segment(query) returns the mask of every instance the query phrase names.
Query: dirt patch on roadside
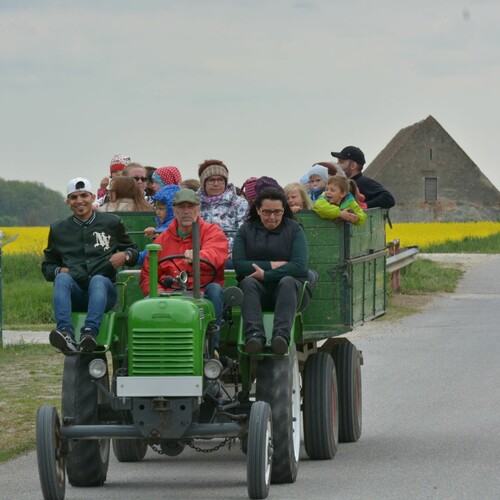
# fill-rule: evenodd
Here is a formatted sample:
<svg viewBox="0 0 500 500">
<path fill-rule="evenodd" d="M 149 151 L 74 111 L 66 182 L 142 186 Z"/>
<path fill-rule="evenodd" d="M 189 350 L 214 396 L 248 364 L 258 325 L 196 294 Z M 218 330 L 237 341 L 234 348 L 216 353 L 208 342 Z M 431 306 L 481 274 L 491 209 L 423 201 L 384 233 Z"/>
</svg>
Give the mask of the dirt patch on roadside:
<svg viewBox="0 0 500 500">
<path fill-rule="evenodd" d="M 435 296 L 435 294 L 411 295 L 398 294 L 394 294 L 391 298 L 392 303 L 396 306 L 421 308 L 428 304 Z"/>
<path fill-rule="evenodd" d="M 390 298 L 386 314 L 380 318 L 383 320 L 387 320 L 398 319 L 419 312 L 433 300 L 437 296 L 435 294 L 409 295 L 403 294 L 393 294 Z"/>
</svg>

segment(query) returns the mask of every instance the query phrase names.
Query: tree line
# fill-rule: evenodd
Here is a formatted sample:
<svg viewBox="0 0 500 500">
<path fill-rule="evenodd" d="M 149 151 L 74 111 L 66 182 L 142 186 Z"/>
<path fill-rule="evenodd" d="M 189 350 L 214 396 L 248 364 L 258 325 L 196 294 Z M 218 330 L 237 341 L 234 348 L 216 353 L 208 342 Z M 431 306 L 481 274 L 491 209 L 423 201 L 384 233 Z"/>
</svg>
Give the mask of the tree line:
<svg viewBox="0 0 500 500">
<path fill-rule="evenodd" d="M 45 187 L 42 183 L 30 181 L 5 180 L 0 177 L 0 227 L 25 226 L 46 226 L 55 221 L 69 215 L 69 210 L 63 195 L 59 192 Z"/>
</svg>

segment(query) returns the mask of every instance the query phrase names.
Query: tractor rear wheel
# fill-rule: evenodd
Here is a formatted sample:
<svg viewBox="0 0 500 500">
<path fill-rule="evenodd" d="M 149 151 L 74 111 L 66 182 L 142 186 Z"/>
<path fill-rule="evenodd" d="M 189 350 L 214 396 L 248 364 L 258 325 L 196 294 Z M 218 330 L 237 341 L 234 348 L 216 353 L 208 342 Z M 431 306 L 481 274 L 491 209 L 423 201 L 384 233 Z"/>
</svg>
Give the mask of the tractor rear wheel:
<svg viewBox="0 0 500 500">
<path fill-rule="evenodd" d="M 143 439 L 113 439 L 113 449 L 116 459 L 120 462 L 139 462 L 143 460 L 146 454 L 148 445 Z"/>
<path fill-rule="evenodd" d="M 37 457 L 39 474 L 42 492 L 44 499 L 59 500 L 64 499 L 65 493 L 65 472 L 64 447 L 60 434 L 60 423 L 58 414 L 56 408 L 48 405 L 43 405 L 38 409 L 36 417 L 36 437 Z"/>
<path fill-rule="evenodd" d="M 336 344 L 332 352 L 336 370 L 339 389 L 339 405 L 340 409 L 339 413 L 340 417 L 339 422 L 339 438 L 340 442 L 356 442 L 360 438 L 362 429 L 362 396 L 361 373 L 361 355 L 354 345 L 349 342 Z"/>
<path fill-rule="evenodd" d="M 288 355 L 281 358 L 266 357 L 257 365 L 256 400 L 268 402 L 271 406 L 273 422 L 273 464 L 271 478 L 272 483 L 294 483 L 298 472 L 301 431 L 301 409 L 300 374 L 295 346 L 291 346 Z"/>
<path fill-rule="evenodd" d="M 103 378 L 97 381 L 90 376 L 88 367 L 90 362 L 98 357 L 105 360 L 105 355 L 96 355 L 79 354 L 72 356 L 65 356 L 62 391 L 62 412 L 64 425 L 90 425 L 99 423 L 98 407 L 100 402 L 104 399 L 105 395 L 98 387 L 96 382 L 103 384 L 108 390 L 109 386 L 109 378 L 107 373 Z M 98 440 L 72 440 L 69 453 L 66 458 L 66 469 L 69 482 L 74 486 L 102 486 L 106 479 L 109 462 L 110 442 L 108 438 Z"/>
<path fill-rule="evenodd" d="M 336 372 L 332 357 L 327 353 L 319 352 L 309 356 L 305 365 L 303 379 L 304 398 L 303 402 L 304 432 L 304 440 L 305 448 L 309 458 L 316 460 L 332 459 L 337 452 L 339 433 L 338 410 L 338 393 Z"/>
</svg>

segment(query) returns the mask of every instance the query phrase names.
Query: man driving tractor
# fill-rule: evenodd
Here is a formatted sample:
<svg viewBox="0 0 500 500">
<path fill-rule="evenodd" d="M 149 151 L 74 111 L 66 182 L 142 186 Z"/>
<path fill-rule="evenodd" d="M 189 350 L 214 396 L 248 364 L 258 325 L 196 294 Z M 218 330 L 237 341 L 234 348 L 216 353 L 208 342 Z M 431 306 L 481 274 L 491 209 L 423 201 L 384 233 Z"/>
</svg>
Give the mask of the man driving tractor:
<svg viewBox="0 0 500 500">
<path fill-rule="evenodd" d="M 189 189 L 181 189 L 174 195 L 173 202 L 174 219 L 167 229 L 156 238 L 154 243 L 161 245 L 162 249 L 158 255 L 158 291 L 171 291 L 182 288 L 182 284 L 175 281 L 182 271 L 187 271 L 188 279 L 185 284 L 188 289 L 193 287 L 192 267 L 193 253 L 192 231 L 194 222 L 198 220 L 200 236 L 200 284 L 206 298 L 213 303 L 217 319 L 216 323 L 220 326 L 223 306 L 224 269 L 228 251 L 228 242 L 224 233 L 218 225 L 205 222 L 200 218 L 200 198 L 195 192 Z M 149 266 L 149 254 L 143 263 L 140 280 L 140 285 L 144 295 L 148 295 L 150 287 Z M 183 256 L 163 261 L 166 257 L 175 255 Z"/>
</svg>

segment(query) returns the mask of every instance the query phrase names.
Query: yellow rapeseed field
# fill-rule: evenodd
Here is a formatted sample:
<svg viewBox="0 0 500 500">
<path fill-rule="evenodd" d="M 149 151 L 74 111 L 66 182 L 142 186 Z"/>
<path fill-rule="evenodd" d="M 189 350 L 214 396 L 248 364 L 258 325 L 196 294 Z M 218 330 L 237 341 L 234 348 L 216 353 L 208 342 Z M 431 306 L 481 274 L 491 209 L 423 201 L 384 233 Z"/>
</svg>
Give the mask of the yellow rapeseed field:
<svg viewBox="0 0 500 500">
<path fill-rule="evenodd" d="M 47 242 L 49 227 L 0 227 L 0 231 L 3 232 L 4 239 L 1 241 L 5 243 L 11 236 L 18 234 L 18 236 L 16 240 L 9 243 L 2 248 L 2 252 L 5 254 L 30 254 L 28 253 L 42 254 L 47 245 Z"/>
<path fill-rule="evenodd" d="M 467 237 L 483 238 L 500 232 L 500 222 L 469 222 L 465 223 L 394 223 L 392 229 L 387 226 L 386 237 L 387 242 L 399 238 L 401 247 L 418 246 L 423 249 L 430 244 L 461 240 Z M 13 242 L 6 245 L 3 249 L 4 254 L 29 253 L 42 254 L 43 250 L 46 247 L 49 227 L 0 227 L 4 234 L 4 242 L 13 235 L 18 234 L 18 238 Z"/>
<path fill-rule="evenodd" d="M 431 244 L 436 244 L 443 243 L 447 241 L 460 241 L 467 237 L 484 238 L 500 232 L 500 222 L 477 222 L 455 223 L 394 223 L 392 229 L 387 226 L 386 231 L 386 241 L 391 241 L 399 238 L 401 247 L 418 246 L 422 249 Z"/>
</svg>

